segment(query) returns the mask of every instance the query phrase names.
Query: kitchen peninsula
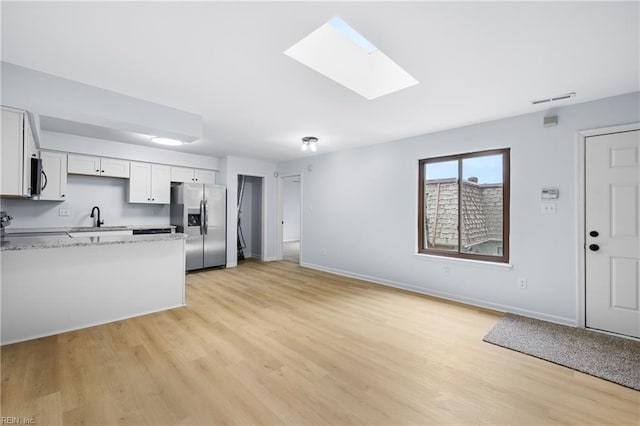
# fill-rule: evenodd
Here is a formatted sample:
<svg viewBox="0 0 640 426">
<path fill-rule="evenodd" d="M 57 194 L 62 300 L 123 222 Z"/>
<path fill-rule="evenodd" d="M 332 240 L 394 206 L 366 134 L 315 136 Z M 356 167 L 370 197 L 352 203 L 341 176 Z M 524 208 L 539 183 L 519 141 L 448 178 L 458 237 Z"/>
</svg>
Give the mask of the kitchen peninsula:
<svg viewBox="0 0 640 426">
<path fill-rule="evenodd" d="M 13 236 L 9 234 L 3 239 L 1 249 L 2 318 L 1 341 L 3 345 L 78 329 L 177 307 L 185 305 L 185 235 L 176 233 L 149 235 L 108 235 L 71 237 L 69 232 L 45 232 L 29 236 Z"/>
</svg>

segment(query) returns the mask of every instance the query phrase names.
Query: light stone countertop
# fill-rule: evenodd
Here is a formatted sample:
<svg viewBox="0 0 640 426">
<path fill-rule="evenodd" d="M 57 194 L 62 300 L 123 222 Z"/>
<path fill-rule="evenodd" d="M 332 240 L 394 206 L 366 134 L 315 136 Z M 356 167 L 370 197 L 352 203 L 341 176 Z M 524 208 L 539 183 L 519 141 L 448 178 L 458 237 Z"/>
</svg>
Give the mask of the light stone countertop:
<svg viewBox="0 0 640 426">
<path fill-rule="evenodd" d="M 68 232 L 75 229 L 94 229 L 99 232 L 100 228 L 84 226 L 78 227 L 54 227 L 32 228 L 21 228 L 7 227 L 5 230 L 7 235 L 21 233 L 51 233 L 62 232 L 60 233 Z M 141 229 L 148 229 L 167 228 L 176 229 L 176 225 L 115 225 L 128 230 Z M 107 229 L 111 226 L 103 226 L 102 229 Z"/>
<path fill-rule="evenodd" d="M 50 235 L 28 236 L 13 236 L 9 233 L 1 240 L 0 251 L 57 248 L 88 246 L 98 245 L 138 243 L 156 242 L 187 239 L 187 235 L 180 233 L 168 233 L 164 234 L 147 234 L 137 235 L 115 236 L 81 237 L 70 237 L 67 235 Z"/>
</svg>

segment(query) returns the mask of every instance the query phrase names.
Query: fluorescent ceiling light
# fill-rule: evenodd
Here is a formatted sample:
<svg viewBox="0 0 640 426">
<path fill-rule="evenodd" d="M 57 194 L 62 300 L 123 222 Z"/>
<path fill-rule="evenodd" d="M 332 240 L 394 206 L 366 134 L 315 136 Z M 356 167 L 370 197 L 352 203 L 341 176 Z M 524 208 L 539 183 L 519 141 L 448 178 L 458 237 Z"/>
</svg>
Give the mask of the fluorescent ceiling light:
<svg viewBox="0 0 640 426">
<path fill-rule="evenodd" d="M 294 59 L 353 91 L 370 100 L 388 94 L 419 84 L 418 81 L 378 49 L 364 37 L 339 17 L 335 17 L 330 20 L 284 52 L 288 56 Z"/>
<path fill-rule="evenodd" d="M 183 145 L 184 142 L 179 140 L 169 138 L 159 137 L 151 137 L 150 140 L 152 142 L 164 145 L 176 146 Z"/>
</svg>

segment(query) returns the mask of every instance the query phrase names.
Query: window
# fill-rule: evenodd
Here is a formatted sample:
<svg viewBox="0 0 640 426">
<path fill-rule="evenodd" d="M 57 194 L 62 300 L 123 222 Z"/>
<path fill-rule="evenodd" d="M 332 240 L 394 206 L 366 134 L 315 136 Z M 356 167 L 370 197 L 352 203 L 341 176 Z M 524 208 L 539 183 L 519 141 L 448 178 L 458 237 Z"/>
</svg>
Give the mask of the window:
<svg viewBox="0 0 640 426">
<path fill-rule="evenodd" d="M 509 262 L 509 227 L 510 149 L 493 150 L 419 160 L 419 184 L 418 241 L 420 253 L 505 263 Z"/>
</svg>

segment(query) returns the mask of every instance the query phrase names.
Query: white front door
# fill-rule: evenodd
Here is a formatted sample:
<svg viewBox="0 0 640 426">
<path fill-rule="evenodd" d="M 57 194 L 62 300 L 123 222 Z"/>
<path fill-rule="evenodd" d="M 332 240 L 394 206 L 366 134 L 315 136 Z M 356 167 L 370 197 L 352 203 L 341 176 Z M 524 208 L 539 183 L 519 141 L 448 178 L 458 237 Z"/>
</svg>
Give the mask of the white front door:
<svg viewBox="0 0 640 426">
<path fill-rule="evenodd" d="M 640 136 L 640 130 L 586 137 L 585 161 L 586 179 L 585 191 L 586 291 L 586 327 L 637 337 L 640 337 Z"/>
</svg>

